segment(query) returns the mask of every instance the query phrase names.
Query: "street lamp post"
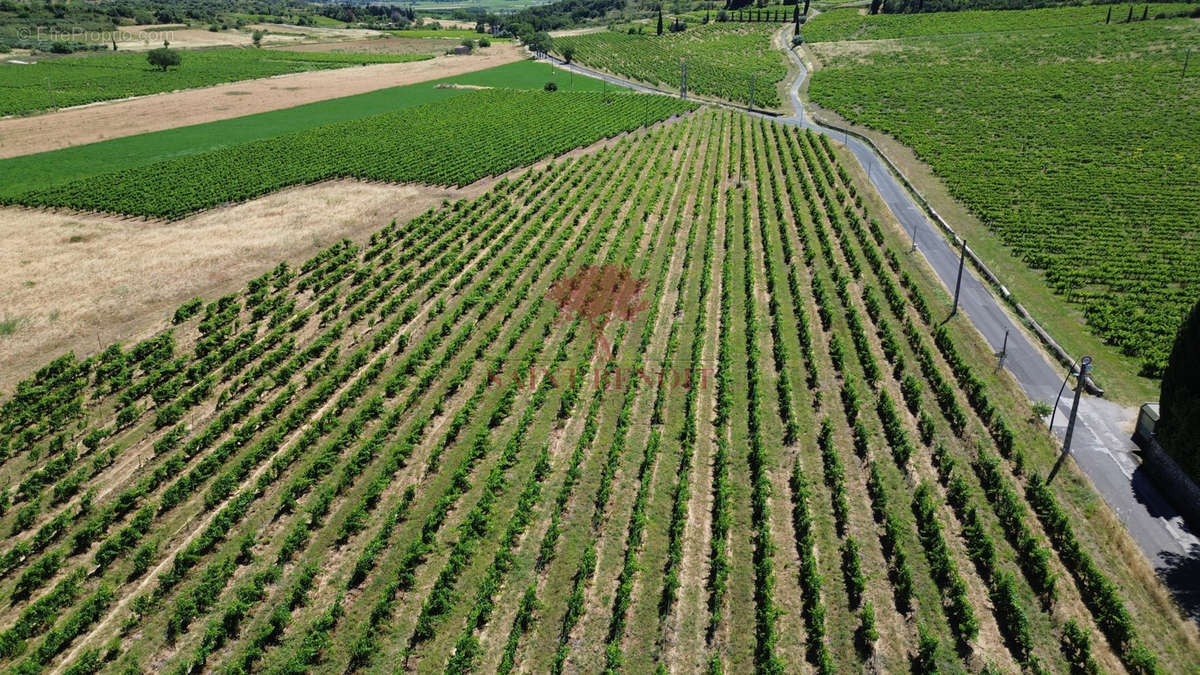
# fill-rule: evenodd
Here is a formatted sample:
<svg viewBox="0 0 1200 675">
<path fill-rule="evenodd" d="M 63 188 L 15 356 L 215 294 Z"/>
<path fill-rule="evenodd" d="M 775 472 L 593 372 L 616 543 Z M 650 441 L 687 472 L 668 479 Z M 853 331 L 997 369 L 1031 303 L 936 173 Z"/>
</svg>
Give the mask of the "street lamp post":
<svg viewBox="0 0 1200 675">
<path fill-rule="evenodd" d="M 1077 380 L 1073 402 L 1068 424 L 1065 435 L 1063 447 L 1059 458 L 1047 479 L 1047 483 L 1052 481 L 1065 459 L 1070 453 L 1070 448 L 1077 416 L 1079 403 L 1084 385 L 1084 380 L 1091 368 L 1092 358 L 1085 355 L 1080 361 L 1080 368 L 1077 376 Z"/>
<path fill-rule="evenodd" d="M 960 241 L 962 241 L 960 261 L 955 289 L 954 300 L 954 305 L 950 316 L 956 315 L 958 307 L 962 280 L 965 263 L 965 255 L 967 247 L 965 238 Z"/>
<path fill-rule="evenodd" d="M 1058 404 L 1069 378 L 1075 371 L 1078 361 L 1073 361 L 1066 374 L 1064 375 L 1064 379 L 1060 387 L 1060 391 L 1054 402 L 1053 410 L 1048 427 L 1052 432 L 1053 427 L 1053 423 L 1057 412 Z"/>
</svg>

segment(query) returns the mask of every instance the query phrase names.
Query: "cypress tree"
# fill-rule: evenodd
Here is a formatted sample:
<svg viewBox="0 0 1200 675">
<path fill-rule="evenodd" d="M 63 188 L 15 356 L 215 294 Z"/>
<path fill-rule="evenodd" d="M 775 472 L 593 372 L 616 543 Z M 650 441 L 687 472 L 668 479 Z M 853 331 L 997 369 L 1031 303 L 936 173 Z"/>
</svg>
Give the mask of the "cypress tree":
<svg viewBox="0 0 1200 675">
<path fill-rule="evenodd" d="M 663 33 L 663 21 L 661 5 L 658 10 L 657 31 L 657 35 L 661 36 Z"/>
<path fill-rule="evenodd" d="M 1156 435 L 1168 453 L 1195 479 L 1200 481 L 1200 302 L 1198 302 L 1183 324 L 1177 336 L 1161 383 L 1160 400 L 1160 419 L 1157 426 Z"/>
<path fill-rule="evenodd" d="M 810 0 L 805 0 L 803 15 L 807 16 L 809 9 L 810 4 Z"/>
<path fill-rule="evenodd" d="M 1107 26 L 1110 22 L 1112 13 L 1112 9 L 1111 5 L 1108 9 L 1108 10 L 1105 22 Z"/>
</svg>

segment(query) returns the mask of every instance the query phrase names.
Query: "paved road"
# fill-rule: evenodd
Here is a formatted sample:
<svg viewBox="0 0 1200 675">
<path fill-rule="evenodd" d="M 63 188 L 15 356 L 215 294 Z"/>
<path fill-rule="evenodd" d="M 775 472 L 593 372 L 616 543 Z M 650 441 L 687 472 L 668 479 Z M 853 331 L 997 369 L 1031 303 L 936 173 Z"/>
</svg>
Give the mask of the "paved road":
<svg viewBox="0 0 1200 675">
<path fill-rule="evenodd" d="M 1114 511 L 1185 610 L 1195 620 L 1200 621 L 1200 538 L 1191 532 L 1140 467 L 1131 434 L 1137 411 L 1084 393 L 1072 442 L 1072 457 Z M 1065 433 L 1073 392 L 1069 389 L 1058 397 L 1065 369 L 1053 363 L 1005 310 L 992 292 L 968 266 L 964 271 L 960 299 L 960 309 L 998 354 L 1008 332 L 1007 355 L 1004 365 L 1031 399 L 1058 405 L 1054 430 L 1061 438 Z M 795 114 L 775 120 L 820 132 L 847 145 L 902 226 L 916 237 L 918 249 L 951 293 L 957 277 L 959 256 L 957 245 L 949 242 L 866 142 L 816 124 L 807 114 L 797 92 L 809 73 L 793 50 L 784 48 L 800 72 L 788 91 Z M 554 60 L 561 68 L 647 93 L 669 93 L 575 65 Z M 780 48 L 789 36 L 786 29 L 777 36 Z M 1103 362 L 1096 362 L 1094 368 L 1103 373 Z M 732 105 L 717 103 L 723 107 L 745 110 Z"/>
</svg>

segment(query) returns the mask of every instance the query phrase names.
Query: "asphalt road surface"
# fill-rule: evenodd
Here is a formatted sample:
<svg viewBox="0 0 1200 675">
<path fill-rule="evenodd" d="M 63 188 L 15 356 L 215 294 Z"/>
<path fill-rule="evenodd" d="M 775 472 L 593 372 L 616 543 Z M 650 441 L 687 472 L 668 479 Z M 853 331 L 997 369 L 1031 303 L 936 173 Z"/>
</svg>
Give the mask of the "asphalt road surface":
<svg viewBox="0 0 1200 675">
<path fill-rule="evenodd" d="M 1072 442 L 1071 456 L 1125 526 L 1185 611 L 1195 620 L 1200 622 L 1200 538 L 1194 535 L 1141 468 L 1131 434 L 1137 411 L 1084 393 L 1082 397 Z M 1002 306 L 1000 301 L 968 265 L 963 271 L 958 320 L 969 320 L 998 354 L 1008 333 L 1007 355 L 1003 364 L 1031 399 L 1058 406 L 1053 429 L 1060 438 L 1064 437 L 1073 397 L 1073 382 L 1059 395 L 1066 369 L 1053 363 Z M 858 139 L 819 125 L 807 116 L 798 92 L 809 73 L 793 49 L 784 48 L 791 35 L 786 29 L 777 35 L 778 46 L 785 49 L 800 73 L 788 89 L 794 116 L 776 117 L 776 121 L 814 130 L 848 146 L 897 220 L 916 240 L 919 251 L 952 294 L 959 268 L 959 250 L 927 216 L 869 145 Z M 645 93 L 673 94 L 549 57 L 552 62 L 574 72 Z M 1097 372 L 1103 372 L 1103 362 L 1094 363 Z M 727 104 L 716 104 L 740 110 L 745 109 Z"/>
</svg>

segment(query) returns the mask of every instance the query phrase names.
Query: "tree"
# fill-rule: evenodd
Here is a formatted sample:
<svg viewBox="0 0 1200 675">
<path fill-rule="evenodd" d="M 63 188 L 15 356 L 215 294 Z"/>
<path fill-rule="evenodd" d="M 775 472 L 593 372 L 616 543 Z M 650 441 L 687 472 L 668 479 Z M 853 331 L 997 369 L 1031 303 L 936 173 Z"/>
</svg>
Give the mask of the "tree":
<svg viewBox="0 0 1200 675">
<path fill-rule="evenodd" d="M 254 47 L 260 47 L 265 34 L 264 30 L 255 30 L 252 34 L 252 39 Z"/>
<path fill-rule="evenodd" d="M 558 88 L 557 84 L 553 81 L 548 81 L 544 86 L 544 90 L 548 92 L 555 92 Z"/>
<path fill-rule="evenodd" d="M 658 10 L 657 26 L 657 30 L 656 32 L 658 36 L 663 35 L 664 26 L 661 5 Z"/>
<path fill-rule="evenodd" d="M 807 16 L 809 9 L 810 4 L 809 0 L 805 0 L 805 3 L 803 13 L 804 16 Z"/>
<path fill-rule="evenodd" d="M 1108 9 L 1106 17 L 1105 24 L 1107 25 L 1110 23 L 1112 14 L 1112 9 L 1111 5 Z"/>
<path fill-rule="evenodd" d="M 880 7 L 882 3 L 882 0 L 871 0 L 870 7 L 870 15 L 878 15 Z"/>
<path fill-rule="evenodd" d="M 1156 431 L 1156 435 L 1168 453 L 1195 479 L 1200 480 L 1200 301 L 1193 308 L 1178 333 L 1161 383 L 1160 400 L 1160 417 Z"/>
<path fill-rule="evenodd" d="M 797 31 L 799 31 L 800 23 L 800 14 L 799 5 L 795 5 L 793 9 L 793 21 L 795 25 Z"/>
<path fill-rule="evenodd" d="M 158 48 L 151 50 L 147 53 L 148 62 L 153 66 L 165 72 L 166 72 L 169 66 L 174 66 L 178 67 L 181 63 L 181 55 L 179 51 L 169 49 L 164 41 L 164 47 Z"/>
<path fill-rule="evenodd" d="M 1128 23 L 1132 22 L 1133 18 L 1133 6 L 1131 5 L 1129 9 L 1129 13 L 1127 17 L 1126 23 Z"/>
<path fill-rule="evenodd" d="M 562 49 L 562 55 L 565 62 L 569 64 L 572 60 L 575 53 L 575 48 L 572 46 L 567 46 Z"/>
<path fill-rule="evenodd" d="M 1147 20 L 1148 16 L 1148 6 L 1147 4 L 1144 8 L 1143 14 L 1141 18 L 1142 22 L 1143 21 Z"/>
<path fill-rule="evenodd" d="M 533 50 L 538 53 L 544 53 L 550 51 L 553 43 L 551 38 L 548 33 L 543 31 L 532 34 L 527 40 L 522 39 Z"/>
</svg>

